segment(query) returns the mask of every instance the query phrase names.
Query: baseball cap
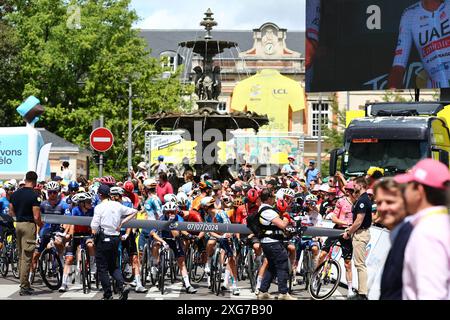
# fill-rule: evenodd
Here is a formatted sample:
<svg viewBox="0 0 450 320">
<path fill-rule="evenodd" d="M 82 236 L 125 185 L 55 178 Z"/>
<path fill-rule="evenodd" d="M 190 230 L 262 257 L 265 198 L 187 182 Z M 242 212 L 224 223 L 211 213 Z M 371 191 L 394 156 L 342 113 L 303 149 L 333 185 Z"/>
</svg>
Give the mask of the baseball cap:
<svg viewBox="0 0 450 320">
<path fill-rule="evenodd" d="M 446 189 L 445 183 L 450 181 L 450 173 L 448 167 L 442 163 L 436 160 L 428 158 L 420 161 L 407 173 L 395 176 L 394 180 L 398 183 L 404 183 L 415 182 L 432 187 L 438 189 Z"/>
<path fill-rule="evenodd" d="M 327 193 L 327 191 L 328 193 L 330 188 L 328 184 L 323 184 L 321 185 L 320 186 L 319 191 L 322 191 Z"/>
<path fill-rule="evenodd" d="M 310 160 L 309 163 L 311 164 L 315 164 L 315 161 L 314 160 Z"/>
<path fill-rule="evenodd" d="M 288 158 L 288 160 L 291 159 L 295 160 L 295 157 L 293 155 L 289 155 Z"/>
<path fill-rule="evenodd" d="M 320 189 L 321 185 L 316 184 L 313 189 L 312 191 L 316 192 L 317 190 L 317 192 L 321 190 Z"/>
<path fill-rule="evenodd" d="M 97 191 L 97 193 L 107 196 L 110 194 L 110 187 L 107 185 L 104 184 L 100 185 Z"/>
<path fill-rule="evenodd" d="M 62 177 L 58 176 L 55 176 L 53 179 L 53 181 L 62 181 L 63 180 Z"/>
</svg>

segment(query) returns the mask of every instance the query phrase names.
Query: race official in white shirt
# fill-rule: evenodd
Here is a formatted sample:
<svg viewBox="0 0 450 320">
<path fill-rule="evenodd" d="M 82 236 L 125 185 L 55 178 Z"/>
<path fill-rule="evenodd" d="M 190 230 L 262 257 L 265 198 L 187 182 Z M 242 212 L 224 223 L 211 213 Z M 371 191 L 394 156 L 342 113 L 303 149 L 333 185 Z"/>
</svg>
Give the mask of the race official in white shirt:
<svg viewBox="0 0 450 320">
<path fill-rule="evenodd" d="M 116 264 L 120 239 L 120 229 L 123 224 L 136 217 L 137 211 L 136 209 L 126 207 L 117 202 L 109 200 L 110 188 L 106 185 L 101 185 L 97 190 L 101 203 L 96 206 L 94 210 L 94 216 L 91 222 L 91 227 L 93 234 L 97 236 L 96 247 L 96 261 L 99 279 L 103 289 L 103 300 L 112 300 L 112 294 L 109 274 L 116 280 L 120 296 L 119 297 L 120 300 L 127 300 L 129 289 L 124 287 L 124 282 L 121 271 Z M 126 219 L 121 220 L 125 215 Z"/>
</svg>

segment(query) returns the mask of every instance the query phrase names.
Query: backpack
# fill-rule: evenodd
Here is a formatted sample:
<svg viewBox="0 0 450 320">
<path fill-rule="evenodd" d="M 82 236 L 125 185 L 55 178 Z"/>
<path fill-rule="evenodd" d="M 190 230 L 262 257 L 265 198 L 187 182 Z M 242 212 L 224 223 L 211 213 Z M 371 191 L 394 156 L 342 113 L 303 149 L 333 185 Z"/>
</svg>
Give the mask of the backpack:
<svg viewBox="0 0 450 320">
<path fill-rule="evenodd" d="M 265 229 L 263 225 L 259 222 L 260 214 L 266 210 L 271 209 L 273 208 L 266 206 L 254 213 L 247 216 L 247 226 L 258 239 L 260 239 L 264 237 Z"/>
</svg>

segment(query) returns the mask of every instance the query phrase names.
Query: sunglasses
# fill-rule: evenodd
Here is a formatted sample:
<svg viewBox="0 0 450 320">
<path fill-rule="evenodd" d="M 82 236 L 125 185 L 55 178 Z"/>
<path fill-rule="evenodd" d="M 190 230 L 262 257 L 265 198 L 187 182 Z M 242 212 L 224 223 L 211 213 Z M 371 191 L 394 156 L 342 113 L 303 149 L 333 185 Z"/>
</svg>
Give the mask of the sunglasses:
<svg viewBox="0 0 450 320">
<path fill-rule="evenodd" d="M 58 191 L 47 191 L 48 194 L 58 194 Z"/>
</svg>

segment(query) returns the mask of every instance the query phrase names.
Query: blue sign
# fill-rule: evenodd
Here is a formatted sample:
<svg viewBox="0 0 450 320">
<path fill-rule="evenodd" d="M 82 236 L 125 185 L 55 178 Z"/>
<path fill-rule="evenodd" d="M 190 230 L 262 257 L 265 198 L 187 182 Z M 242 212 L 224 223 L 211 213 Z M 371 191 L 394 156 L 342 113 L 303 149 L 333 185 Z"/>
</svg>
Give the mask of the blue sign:
<svg viewBox="0 0 450 320">
<path fill-rule="evenodd" d="M 0 172 L 4 173 L 8 173 L 25 172 L 28 170 L 28 135 L 0 135 Z"/>
</svg>

